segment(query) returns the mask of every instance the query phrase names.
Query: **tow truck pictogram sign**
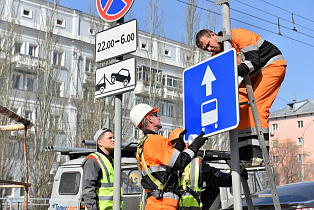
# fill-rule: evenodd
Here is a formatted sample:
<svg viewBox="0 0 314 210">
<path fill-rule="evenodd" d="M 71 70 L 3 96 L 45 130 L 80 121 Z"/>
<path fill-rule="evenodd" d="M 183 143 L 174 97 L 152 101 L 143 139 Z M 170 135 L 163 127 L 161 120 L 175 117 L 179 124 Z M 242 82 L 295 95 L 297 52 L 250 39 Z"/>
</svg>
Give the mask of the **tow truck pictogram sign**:
<svg viewBox="0 0 314 210">
<path fill-rule="evenodd" d="M 128 11 L 131 7 L 134 1 L 135 0 L 96 0 L 96 4 L 97 10 L 101 18 L 105 20 L 105 21 L 112 22 L 118 20 L 124 16 Z"/>
<path fill-rule="evenodd" d="M 102 68 L 96 70 L 95 93 L 95 98 L 98 99 L 108 96 L 135 89 L 135 68 L 136 64 L 135 62 L 135 58 L 131 58 L 126 60 L 106 66 Z"/>
</svg>

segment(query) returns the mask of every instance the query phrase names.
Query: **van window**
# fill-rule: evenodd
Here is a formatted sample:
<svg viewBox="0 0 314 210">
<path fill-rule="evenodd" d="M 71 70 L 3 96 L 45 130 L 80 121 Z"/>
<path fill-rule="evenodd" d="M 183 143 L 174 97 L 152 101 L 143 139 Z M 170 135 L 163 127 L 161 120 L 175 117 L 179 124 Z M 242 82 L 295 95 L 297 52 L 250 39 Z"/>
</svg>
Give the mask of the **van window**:
<svg viewBox="0 0 314 210">
<path fill-rule="evenodd" d="M 59 194 L 71 195 L 75 195 L 78 193 L 80 185 L 80 180 L 81 176 L 80 172 L 66 172 L 61 175 L 61 178 L 59 188 Z"/>
<path fill-rule="evenodd" d="M 121 176 L 122 180 L 122 186 L 123 194 L 136 194 L 141 193 L 141 176 L 137 168 L 136 169 L 132 169 L 122 170 Z"/>
</svg>

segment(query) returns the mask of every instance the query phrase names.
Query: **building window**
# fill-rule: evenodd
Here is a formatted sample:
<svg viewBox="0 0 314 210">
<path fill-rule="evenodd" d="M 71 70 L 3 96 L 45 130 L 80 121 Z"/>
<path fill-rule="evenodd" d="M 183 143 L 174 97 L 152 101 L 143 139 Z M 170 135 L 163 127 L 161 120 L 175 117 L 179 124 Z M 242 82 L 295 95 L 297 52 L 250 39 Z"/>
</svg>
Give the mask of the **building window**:
<svg viewBox="0 0 314 210">
<path fill-rule="evenodd" d="M 273 156 L 273 163 L 278 163 L 278 156 Z"/>
<path fill-rule="evenodd" d="M 25 114 L 24 117 L 29 120 L 32 121 L 32 117 L 33 111 L 27 110 L 25 110 Z"/>
<path fill-rule="evenodd" d="M 34 90 L 34 77 L 30 76 L 27 76 L 26 79 L 26 90 L 30 92 L 33 92 Z"/>
<path fill-rule="evenodd" d="M 22 10 L 21 16 L 24 17 L 32 19 L 32 10 L 24 9 L 23 7 L 21 8 Z"/>
<path fill-rule="evenodd" d="M 53 89 L 52 90 L 53 96 L 59 97 L 58 96 L 60 97 L 61 95 L 61 88 L 62 82 L 59 82 L 57 81 L 53 83 L 53 88 L 52 86 Z"/>
<path fill-rule="evenodd" d="M 93 28 L 89 28 L 89 32 L 91 35 L 95 35 L 96 33 L 94 29 Z"/>
<path fill-rule="evenodd" d="M 93 73 L 94 71 L 94 65 L 95 67 L 94 62 L 92 59 L 88 58 L 86 58 L 85 67 L 85 71 L 88 72 Z"/>
<path fill-rule="evenodd" d="M 28 54 L 31 56 L 38 57 L 38 49 L 37 51 L 38 47 L 39 46 L 31 45 L 30 43 L 29 48 Z"/>
<path fill-rule="evenodd" d="M 297 145 L 302 145 L 303 141 L 303 138 L 301 137 L 297 139 Z"/>
<path fill-rule="evenodd" d="M 279 147 L 278 146 L 278 140 L 272 140 L 272 144 L 273 148 Z"/>
<path fill-rule="evenodd" d="M 187 55 L 185 57 L 185 62 L 191 62 L 191 56 Z"/>
<path fill-rule="evenodd" d="M 302 162 L 302 154 L 298 154 L 298 161 L 301 162 Z"/>
<path fill-rule="evenodd" d="M 17 74 L 13 74 L 12 81 L 12 88 L 15 89 L 19 89 L 20 87 L 21 75 Z"/>
<path fill-rule="evenodd" d="M 140 45 L 140 49 L 143 50 L 147 51 L 148 49 L 146 48 L 148 48 L 146 43 L 142 43 L 141 41 Z"/>
<path fill-rule="evenodd" d="M 61 130 L 62 129 L 61 116 L 59 115 L 50 115 L 50 128 L 53 128 L 57 130 Z"/>
<path fill-rule="evenodd" d="M 171 76 L 167 75 L 167 79 L 165 80 L 167 80 L 167 84 L 165 84 L 169 87 L 182 88 L 182 80 L 176 77 Z"/>
<path fill-rule="evenodd" d="M 164 55 L 168 57 L 170 57 L 171 56 L 170 51 L 170 50 L 165 49 L 164 51 Z"/>
<path fill-rule="evenodd" d="M 57 19 L 55 23 L 56 26 L 60 27 L 65 28 L 65 20 L 61 19 Z"/>
<path fill-rule="evenodd" d="M 168 111 L 167 116 L 170 117 L 175 117 L 173 116 L 173 112 L 174 108 L 173 105 L 168 105 Z"/>
<path fill-rule="evenodd" d="M 55 51 L 53 52 L 53 56 L 52 60 L 53 59 L 52 61 L 53 65 L 62 66 L 64 65 L 64 53 L 62 52 Z"/>
<path fill-rule="evenodd" d="M 277 131 L 278 129 L 278 124 L 272 124 L 272 131 Z"/>
<path fill-rule="evenodd" d="M 297 121 L 297 128 L 303 128 L 303 121 Z"/>
<path fill-rule="evenodd" d="M 17 41 L 14 45 L 14 52 L 15 54 L 20 53 L 21 53 L 22 47 L 22 43 L 18 42 Z"/>
<path fill-rule="evenodd" d="M 159 135 L 163 136 L 164 135 L 164 131 L 160 130 L 158 132 Z"/>
<path fill-rule="evenodd" d="M 160 115 L 164 115 L 165 111 L 165 104 L 163 103 L 159 103 L 160 112 L 159 110 Z"/>
</svg>

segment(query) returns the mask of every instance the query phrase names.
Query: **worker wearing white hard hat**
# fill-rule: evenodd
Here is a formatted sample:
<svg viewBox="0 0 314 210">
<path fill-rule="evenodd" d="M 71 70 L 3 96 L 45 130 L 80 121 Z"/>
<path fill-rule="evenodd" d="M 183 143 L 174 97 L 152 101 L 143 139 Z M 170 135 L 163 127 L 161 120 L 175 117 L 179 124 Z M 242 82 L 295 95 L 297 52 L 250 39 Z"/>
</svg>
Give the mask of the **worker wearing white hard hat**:
<svg viewBox="0 0 314 210">
<path fill-rule="evenodd" d="M 130 119 L 133 125 L 141 129 L 144 135 L 138 145 L 137 158 L 141 170 L 142 178 L 141 182 L 148 195 L 146 207 L 145 209 L 177 209 L 179 200 L 180 192 L 178 185 L 178 179 L 176 171 L 184 169 L 186 165 L 188 165 L 199 149 L 205 142 L 207 138 L 203 136 L 203 131 L 184 152 L 181 144 L 181 148 L 176 147 L 172 148 L 171 142 L 166 138 L 158 134 L 158 132 L 162 127 L 158 113 L 159 108 L 154 108 L 146 104 L 138 104 L 130 111 Z M 180 136 L 182 139 L 186 131 L 184 129 Z"/>
</svg>

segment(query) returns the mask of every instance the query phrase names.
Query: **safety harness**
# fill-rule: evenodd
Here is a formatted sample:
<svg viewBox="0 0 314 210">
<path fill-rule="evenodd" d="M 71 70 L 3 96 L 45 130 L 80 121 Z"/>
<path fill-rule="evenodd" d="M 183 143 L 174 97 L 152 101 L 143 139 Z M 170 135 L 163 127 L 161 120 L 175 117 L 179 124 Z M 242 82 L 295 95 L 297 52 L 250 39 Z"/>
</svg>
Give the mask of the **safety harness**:
<svg viewBox="0 0 314 210">
<path fill-rule="evenodd" d="M 138 157 L 137 162 L 138 170 L 141 172 L 141 160 L 143 161 L 143 165 L 146 171 L 148 176 L 151 180 L 157 187 L 157 190 L 155 190 L 151 192 L 148 193 L 148 196 L 152 195 L 157 199 L 158 199 L 162 198 L 164 193 L 166 190 L 168 186 L 169 181 L 172 175 L 172 172 L 170 175 L 167 180 L 165 184 L 161 183 L 162 182 L 152 175 L 148 169 L 143 153 L 143 150 L 144 144 L 149 135 L 153 135 L 151 134 L 145 134 L 138 144 L 137 155 Z M 143 176 L 142 173 L 141 174 L 141 176 Z"/>
</svg>

